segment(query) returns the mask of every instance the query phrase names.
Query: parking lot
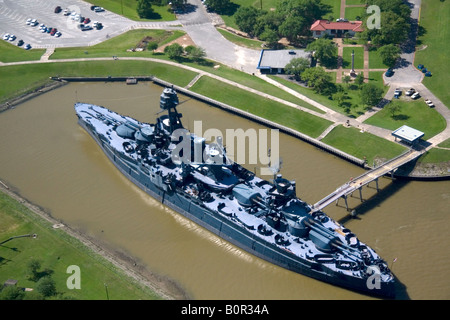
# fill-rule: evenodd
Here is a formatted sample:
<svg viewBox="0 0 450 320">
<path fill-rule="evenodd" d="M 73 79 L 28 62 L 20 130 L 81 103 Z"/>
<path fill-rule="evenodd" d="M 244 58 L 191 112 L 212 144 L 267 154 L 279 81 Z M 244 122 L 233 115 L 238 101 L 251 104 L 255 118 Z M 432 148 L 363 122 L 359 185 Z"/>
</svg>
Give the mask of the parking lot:
<svg viewBox="0 0 450 320">
<path fill-rule="evenodd" d="M 91 4 L 78 0 L 0 0 L 0 35 L 11 34 L 16 36 L 15 41 L 8 41 L 16 45 L 19 40 L 23 40 L 25 44 L 30 44 L 32 48 L 72 47 L 81 46 L 86 46 L 95 44 L 117 35 L 127 30 L 133 25 L 132 21 L 108 11 L 95 12 L 91 10 Z M 83 31 L 78 27 L 80 21 L 74 21 L 71 15 L 65 16 L 63 12 L 66 9 L 77 13 L 91 21 L 85 25 L 92 26 L 95 21 L 100 22 L 104 27 L 98 30 L 93 27 L 92 29 Z M 51 32 L 42 32 L 39 26 L 42 24 L 51 28 L 56 28 L 62 35 L 51 35 Z M 27 24 L 27 19 L 36 19 L 38 23 L 35 26 Z M 58 5 L 62 8 L 61 12 L 55 14 L 55 9 Z"/>
</svg>

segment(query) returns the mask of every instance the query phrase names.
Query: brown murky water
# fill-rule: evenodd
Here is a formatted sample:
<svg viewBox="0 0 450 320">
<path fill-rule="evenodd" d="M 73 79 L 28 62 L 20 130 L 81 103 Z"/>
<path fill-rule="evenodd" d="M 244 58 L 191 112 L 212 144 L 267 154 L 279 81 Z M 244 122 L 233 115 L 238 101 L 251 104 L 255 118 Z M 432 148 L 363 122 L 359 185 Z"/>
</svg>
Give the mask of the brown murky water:
<svg viewBox="0 0 450 320">
<path fill-rule="evenodd" d="M 18 189 L 22 196 L 48 210 L 56 218 L 132 255 L 137 261 L 156 273 L 173 279 L 194 299 L 368 299 L 368 297 L 323 283 L 272 265 L 233 246 L 157 202 L 136 187 L 117 171 L 90 136 L 78 125 L 73 106 L 76 101 L 98 104 L 146 122 L 153 122 L 159 109 L 159 98 L 162 88 L 146 82 L 131 86 L 120 83 L 79 83 L 69 85 L 41 96 L 0 114 L 0 180 Z M 371 200 L 376 193 L 374 188 L 363 188 L 364 205 L 357 207 L 358 218 L 350 219 L 344 207 L 331 205 L 324 211 L 356 233 L 362 241 L 374 248 L 389 264 L 405 288 L 401 293 L 401 298 L 422 299 L 450 299 L 450 293 L 450 181 L 436 182 L 398 181 L 382 178 L 380 182 L 381 192 Z M 283 160 L 281 174 L 296 181 L 299 198 L 311 203 L 318 201 L 350 178 L 362 174 L 362 169 L 287 135 L 280 134 L 280 154 Z M 224 132 L 228 128 L 263 128 L 259 125 L 188 98 L 181 96 L 180 101 L 188 100 L 179 107 L 185 125 L 192 130 L 194 120 L 203 120 L 203 130 L 216 127 Z M 359 193 L 349 200 L 350 207 L 360 206 Z"/>
</svg>

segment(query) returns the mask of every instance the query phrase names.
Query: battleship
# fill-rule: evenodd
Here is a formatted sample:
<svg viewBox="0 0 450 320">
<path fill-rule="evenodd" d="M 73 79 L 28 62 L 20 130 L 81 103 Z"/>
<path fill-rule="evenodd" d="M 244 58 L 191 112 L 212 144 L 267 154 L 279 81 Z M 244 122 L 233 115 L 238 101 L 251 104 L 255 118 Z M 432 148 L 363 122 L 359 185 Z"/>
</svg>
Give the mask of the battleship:
<svg viewBox="0 0 450 320">
<path fill-rule="evenodd" d="M 79 125 L 86 130 L 98 144 L 113 164 L 130 180 L 148 194 L 162 203 L 225 240 L 258 257 L 284 268 L 327 283 L 372 296 L 391 298 L 395 296 L 395 279 L 387 264 L 372 248 L 360 241 L 356 235 L 321 211 L 314 210 L 313 206 L 301 200 L 296 193 L 296 182 L 285 178 L 278 172 L 274 173 L 273 179 L 266 180 L 228 158 L 225 148 L 219 143 L 206 143 L 204 139 L 184 129 L 176 106 L 180 104 L 176 89 L 166 86 L 160 97 L 160 106 L 162 115 L 158 115 L 154 124 L 145 123 L 93 104 L 78 102 L 74 104 Z M 188 148 L 179 149 L 180 136 Z M 199 151 L 205 156 L 199 161 L 195 158 Z"/>
</svg>

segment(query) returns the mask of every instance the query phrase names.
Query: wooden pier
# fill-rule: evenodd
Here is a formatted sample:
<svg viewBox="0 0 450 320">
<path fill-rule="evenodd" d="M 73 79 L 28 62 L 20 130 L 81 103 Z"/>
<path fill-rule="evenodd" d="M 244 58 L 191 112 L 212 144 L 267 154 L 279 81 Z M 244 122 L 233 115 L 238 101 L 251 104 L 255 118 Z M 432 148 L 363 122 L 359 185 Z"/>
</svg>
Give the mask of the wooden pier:
<svg viewBox="0 0 450 320">
<path fill-rule="evenodd" d="M 313 211 L 319 211 L 334 202 L 338 202 L 339 198 L 344 198 L 347 210 L 348 210 L 347 197 L 357 190 L 359 191 L 361 202 L 362 200 L 362 187 L 369 184 L 370 182 L 375 181 L 377 191 L 379 191 L 378 184 L 378 179 L 383 176 L 390 174 L 392 177 L 396 169 L 420 156 L 424 152 L 410 149 L 408 151 L 390 160 L 371 170 L 364 173 L 356 178 L 352 179 L 321 200 L 314 204 Z"/>
</svg>

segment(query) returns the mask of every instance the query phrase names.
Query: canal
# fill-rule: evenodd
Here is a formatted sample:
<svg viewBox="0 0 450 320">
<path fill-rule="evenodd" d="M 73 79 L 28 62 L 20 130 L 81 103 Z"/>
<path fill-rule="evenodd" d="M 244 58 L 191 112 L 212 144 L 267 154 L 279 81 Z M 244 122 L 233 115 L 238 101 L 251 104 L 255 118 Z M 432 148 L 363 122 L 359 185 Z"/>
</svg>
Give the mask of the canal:
<svg viewBox="0 0 450 320">
<path fill-rule="evenodd" d="M 39 96 L 0 114 L 0 180 L 12 187 L 25 198 L 48 211 L 53 217 L 116 250 L 132 257 L 137 264 L 174 281 L 193 299 L 373 299 L 366 296 L 329 285 L 283 269 L 253 256 L 219 238 L 154 200 L 126 179 L 109 161 L 91 137 L 78 125 L 73 106 L 78 101 L 101 105 L 144 122 L 154 122 L 159 111 L 159 96 L 163 88 L 152 83 L 142 82 L 134 86 L 121 83 L 73 83 Z M 333 204 L 323 210 L 330 216 L 347 227 L 385 259 L 404 287 L 399 298 L 422 299 L 450 299 L 450 293 L 450 214 L 450 181 L 407 181 L 382 178 L 378 184 L 382 190 L 377 195 L 375 186 L 363 189 L 363 204 L 357 194 L 349 198 L 349 205 L 359 214 L 353 219 L 345 210 L 343 200 L 337 206 Z M 297 196 L 310 203 L 315 203 L 351 178 L 361 174 L 363 169 L 293 137 L 280 133 L 279 152 L 282 159 L 281 173 L 288 179 L 297 181 Z M 262 126 L 181 95 L 179 109 L 184 126 L 193 130 L 194 121 L 202 120 L 202 129 L 216 128 L 224 132 L 228 129 L 266 129 Z M 248 168 L 258 170 L 259 164 L 252 165 Z"/>
</svg>

